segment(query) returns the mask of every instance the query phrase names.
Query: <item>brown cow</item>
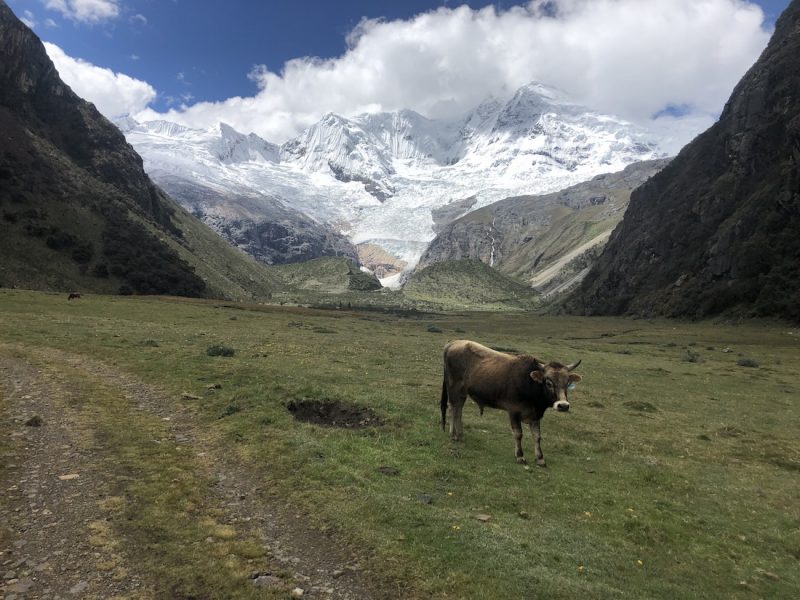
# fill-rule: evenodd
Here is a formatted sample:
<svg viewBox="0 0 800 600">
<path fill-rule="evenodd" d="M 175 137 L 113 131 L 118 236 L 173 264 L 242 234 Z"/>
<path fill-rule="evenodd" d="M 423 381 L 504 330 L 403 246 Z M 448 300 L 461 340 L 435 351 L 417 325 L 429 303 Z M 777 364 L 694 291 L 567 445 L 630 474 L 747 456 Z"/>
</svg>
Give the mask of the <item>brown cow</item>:
<svg viewBox="0 0 800 600">
<path fill-rule="evenodd" d="M 529 424 L 534 438 L 537 464 L 542 467 L 546 466 L 541 447 L 540 421 L 548 407 L 554 407 L 561 412 L 568 412 L 570 405 L 567 398 L 567 389 L 581 380 L 581 376 L 572 372 L 582 361 L 566 366 L 557 362 L 543 363 L 529 355 L 514 356 L 493 350 L 475 342 L 466 340 L 456 340 L 448 343 L 444 350 L 444 378 L 440 405 L 442 428 L 445 429 L 447 405 L 451 406 L 450 438 L 459 442 L 463 437 L 462 410 L 468 395 L 477 403 L 482 415 L 484 406 L 508 411 L 515 442 L 515 456 L 518 463 L 525 463 L 522 448 L 522 423 Z"/>
</svg>

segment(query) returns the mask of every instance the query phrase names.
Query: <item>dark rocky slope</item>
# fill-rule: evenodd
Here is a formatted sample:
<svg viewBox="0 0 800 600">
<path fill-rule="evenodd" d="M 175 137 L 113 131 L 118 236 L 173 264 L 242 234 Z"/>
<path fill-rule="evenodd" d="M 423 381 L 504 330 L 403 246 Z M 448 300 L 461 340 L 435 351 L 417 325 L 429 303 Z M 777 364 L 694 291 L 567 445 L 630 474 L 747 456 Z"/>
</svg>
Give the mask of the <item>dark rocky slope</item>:
<svg viewBox="0 0 800 600">
<path fill-rule="evenodd" d="M 776 30 L 767 48 L 734 90 L 718 122 L 683 149 L 670 165 L 634 192 L 623 222 L 617 227 L 599 260 L 566 305 L 569 311 L 588 314 L 640 314 L 698 318 L 724 312 L 800 319 L 800 0 L 793 0 L 776 24 Z"/>
<path fill-rule="evenodd" d="M 230 243 L 262 262 L 269 265 L 303 262 L 324 256 L 343 256 L 358 262 L 358 252 L 348 239 L 331 228 L 286 205 L 278 199 L 265 196 L 254 198 L 242 195 L 223 193 L 194 181 L 172 175 L 155 175 L 159 185 L 185 208 Z"/>
<path fill-rule="evenodd" d="M 62 82 L 36 34 L 18 20 L 4 1 L 0 0 L 0 234 L 0 285 L 62 291 L 72 289 L 91 291 L 223 296 L 246 299 L 268 296 L 273 284 L 269 273 L 196 221 L 152 183 L 142 168 L 142 161 L 117 128 Z"/>
</svg>

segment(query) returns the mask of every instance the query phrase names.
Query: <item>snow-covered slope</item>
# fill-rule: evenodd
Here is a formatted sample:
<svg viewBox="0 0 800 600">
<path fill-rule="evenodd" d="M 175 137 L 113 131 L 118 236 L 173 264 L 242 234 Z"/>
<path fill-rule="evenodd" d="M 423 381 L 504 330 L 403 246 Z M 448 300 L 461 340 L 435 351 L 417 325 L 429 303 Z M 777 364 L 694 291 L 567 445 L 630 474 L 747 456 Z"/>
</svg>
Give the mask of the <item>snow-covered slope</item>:
<svg viewBox="0 0 800 600">
<path fill-rule="evenodd" d="M 129 141 L 144 158 L 146 170 L 157 182 L 176 177 L 226 195 L 251 198 L 249 211 L 263 202 L 279 202 L 347 235 L 353 243 L 375 243 L 413 266 L 434 234 L 432 211 L 474 196 L 475 202 L 456 204 L 473 210 L 509 196 L 553 192 L 605 172 L 619 171 L 631 163 L 663 156 L 654 137 L 613 116 L 603 115 L 573 103 L 558 90 L 534 82 L 521 88 L 509 98 L 491 98 L 467 114 L 448 121 L 432 120 L 412 111 L 363 115 L 349 118 L 329 113 L 302 134 L 278 147 L 253 134 L 244 135 L 223 124 L 208 130 L 196 130 L 160 121 L 139 124 L 128 119 L 120 123 Z M 454 209 L 453 219 L 463 214 Z M 216 215 L 225 212 L 217 206 Z M 192 198 L 177 198 L 186 203 Z"/>
</svg>

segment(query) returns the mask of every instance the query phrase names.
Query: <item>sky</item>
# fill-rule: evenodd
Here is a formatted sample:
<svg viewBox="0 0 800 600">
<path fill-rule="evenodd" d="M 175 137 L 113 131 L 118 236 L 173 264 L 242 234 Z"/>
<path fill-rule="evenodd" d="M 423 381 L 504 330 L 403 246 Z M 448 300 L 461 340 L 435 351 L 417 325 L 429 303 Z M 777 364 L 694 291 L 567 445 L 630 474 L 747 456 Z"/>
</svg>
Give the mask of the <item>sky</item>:
<svg viewBox="0 0 800 600">
<path fill-rule="evenodd" d="M 348 116 L 385 110 L 412 109 L 432 118 L 455 117 L 489 97 L 506 95 L 534 80 L 559 87 L 578 102 L 652 128 L 678 147 L 714 122 L 736 83 L 764 49 L 777 17 L 790 0 L 530 0 L 526 2 L 446 2 L 430 0 L 296 0 L 290 1 L 212 0 L 7 0 L 13 11 L 39 34 L 64 81 L 111 119 L 128 114 L 138 119 L 166 118 L 194 127 L 210 127 L 222 120 L 245 133 L 254 132 L 278 144 L 294 136 L 330 111 Z"/>
</svg>

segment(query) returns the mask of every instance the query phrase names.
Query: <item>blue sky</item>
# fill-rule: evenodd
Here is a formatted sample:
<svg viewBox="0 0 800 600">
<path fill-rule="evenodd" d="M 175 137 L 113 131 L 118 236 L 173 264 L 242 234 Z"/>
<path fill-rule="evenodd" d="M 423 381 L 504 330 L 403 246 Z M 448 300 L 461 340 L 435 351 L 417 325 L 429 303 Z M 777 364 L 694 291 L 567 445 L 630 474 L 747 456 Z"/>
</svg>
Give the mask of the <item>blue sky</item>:
<svg viewBox="0 0 800 600">
<path fill-rule="evenodd" d="M 750 3 L 733 0 L 535 0 L 523 3 L 358 0 L 228 1 L 192 0 L 6 0 L 17 15 L 27 21 L 48 46 L 48 51 L 68 84 L 107 112 L 121 112 L 125 106 L 132 113 L 162 114 L 194 126 L 205 126 L 222 119 L 280 142 L 327 111 L 352 112 L 411 108 L 433 117 L 460 110 L 492 94 L 506 92 L 534 78 L 564 88 L 578 100 L 634 120 L 659 117 L 710 120 L 720 109 L 733 85 L 763 49 L 775 19 L 789 0 L 760 0 Z M 752 4 L 762 7 L 765 19 L 756 18 Z M 91 66 L 114 71 L 105 76 Z M 686 130 L 700 127 L 699 120 Z"/>
<path fill-rule="evenodd" d="M 211 101 L 255 93 L 256 85 L 246 77 L 255 64 L 264 64 L 272 71 L 279 71 L 288 59 L 309 56 L 328 58 L 340 55 L 347 49 L 346 36 L 364 18 L 405 19 L 449 3 L 425 0 L 382 1 L 368 0 L 355 1 L 309 0 L 266 2 L 247 0 L 125 0 L 118 2 L 120 16 L 94 23 L 69 18 L 58 10 L 48 10 L 44 0 L 7 0 L 18 16 L 23 16 L 26 10 L 33 14 L 37 34 L 45 41 L 55 43 L 70 55 L 149 82 L 162 93 L 154 105 L 166 109 L 169 99 L 192 93 L 195 99 Z M 475 8 L 486 6 L 488 2 L 462 2 L 453 5 L 467 4 Z M 521 3 L 501 2 L 494 4 L 503 7 Z M 44 23 L 49 17 L 57 26 L 48 26 Z"/>
</svg>

